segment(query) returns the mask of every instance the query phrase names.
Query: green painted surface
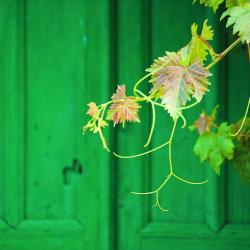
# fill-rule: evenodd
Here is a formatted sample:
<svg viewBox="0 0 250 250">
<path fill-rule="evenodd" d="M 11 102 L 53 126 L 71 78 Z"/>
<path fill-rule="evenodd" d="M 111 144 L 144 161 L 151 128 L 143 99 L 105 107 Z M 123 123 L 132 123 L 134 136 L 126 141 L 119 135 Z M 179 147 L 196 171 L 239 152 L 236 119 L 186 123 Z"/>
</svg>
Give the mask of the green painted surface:
<svg viewBox="0 0 250 250">
<path fill-rule="evenodd" d="M 141 159 L 119 160 L 104 151 L 98 137 L 90 134 L 81 135 L 81 127 L 86 120 L 86 104 L 92 100 L 100 103 L 109 99 L 117 84 L 126 84 L 130 95 L 132 86 L 156 57 L 163 55 L 166 50 L 173 51 L 186 44 L 190 37 L 190 25 L 194 22 L 200 23 L 207 17 L 216 30 L 214 47 L 223 49 L 234 38 L 225 36 L 224 28 L 210 10 L 196 4 L 192 6 L 190 1 L 150 0 L 97 0 L 93 1 L 79 0 L 18 0 L 8 1 L 0 0 L 0 94 L 0 141 L 0 250 L 7 250 L 62 250 L 96 250 L 221 249 L 250 249 L 250 188 L 240 182 L 239 177 L 230 166 L 226 166 L 221 177 L 216 177 L 207 166 L 201 166 L 191 150 L 196 136 L 179 125 L 173 144 L 173 162 L 176 173 L 185 178 L 197 181 L 209 178 L 209 184 L 202 186 L 190 186 L 172 179 L 159 195 L 163 205 L 171 210 L 166 214 L 152 207 L 154 197 L 141 197 L 132 195 L 129 191 L 147 191 L 158 186 L 168 173 L 167 148 Z M 214 69 L 211 90 L 201 105 L 186 113 L 187 121 L 192 123 L 203 107 L 209 111 L 217 102 L 221 103 L 220 120 L 227 119 L 231 122 L 236 121 L 243 114 L 249 92 L 249 65 L 244 48 L 240 46 Z M 121 154 L 131 154 L 142 151 L 149 129 L 151 109 L 146 104 L 141 114 L 142 124 L 120 127 L 114 131 L 107 129 L 106 133 L 112 147 Z M 156 146 L 166 141 L 170 132 L 171 121 L 165 113 L 157 109 L 156 132 L 151 146 Z"/>
</svg>

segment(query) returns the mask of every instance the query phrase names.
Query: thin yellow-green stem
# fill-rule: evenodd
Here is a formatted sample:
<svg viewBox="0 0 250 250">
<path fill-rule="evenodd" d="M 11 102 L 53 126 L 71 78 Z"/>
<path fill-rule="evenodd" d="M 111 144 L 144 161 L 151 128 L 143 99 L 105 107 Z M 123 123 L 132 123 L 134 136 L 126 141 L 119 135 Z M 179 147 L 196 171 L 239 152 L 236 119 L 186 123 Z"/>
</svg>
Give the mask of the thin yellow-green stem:
<svg viewBox="0 0 250 250">
<path fill-rule="evenodd" d="M 226 54 L 227 54 L 236 46 L 241 42 L 241 38 L 239 38 L 234 42 L 220 54 L 219 53 L 218 57 L 207 66 L 206 67 L 207 71 L 208 70 L 214 66 L 216 64 L 223 59 Z"/>
<path fill-rule="evenodd" d="M 208 182 L 208 179 L 204 181 L 200 182 L 193 182 L 180 177 L 174 173 L 173 172 L 173 176 L 181 181 L 191 185 L 199 185 L 204 184 Z"/>
<path fill-rule="evenodd" d="M 174 134 L 177 122 L 177 119 L 174 123 L 174 124 L 171 134 L 169 141 L 169 151 L 168 149 L 169 157 L 169 161 L 170 173 L 172 176 L 173 172 L 172 157 L 171 151 L 172 145 L 172 141 Z"/>
<path fill-rule="evenodd" d="M 103 135 L 101 127 L 101 123 L 103 120 L 104 114 L 106 109 L 106 105 L 103 105 L 102 109 L 103 108 L 101 116 L 98 122 L 98 129 L 101 140 L 103 144 L 103 146 L 109 153 L 110 151 L 110 150 L 107 145 L 106 141 Z"/>
<path fill-rule="evenodd" d="M 157 192 L 156 195 L 156 203 L 152 206 L 155 207 L 159 207 L 159 209 L 165 212 L 166 212 L 170 211 L 168 209 L 164 209 L 160 204 L 159 199 L 159 192 Z"/>
<path fill-rule="evenodd" d="M 155 110 L 155 106 L 151 101 L 150 104 L 151 102 L 152 114 L 152 120 L 151 127 L 147 142 L 145 142 L 147 143 L 143 146 L 146 147 L 150 144 L 152 137 L 154 131 L 156 118 Z"/>
<path fill-rule="evenodd" d="M 197 101 L 189 105 L 175 109 L 178 110 L 185 110 L 193 107 L 200 103 L 200 101 Z"/>
<path fill-rule="evenodd" d="M 166 142 L 158 146 L 157 147 L 142 153 L 137 154 L 133 155 L 125 156 L 120 155 L 114 152 L 113 153 L 116 157 L 126 159 L 134 158 L 149 154 L 162 148 L 168 145 L 169 143 L 169 141 Z"/>
<path fill-rule="evenodd" d="M 243 120 L 240 127 L 236 133 L 232 134 L 229 135 L 233 136 L 237 136 L 240 132 L 242 129 L 244 125 L 245 121 L 246 120 L 249 109 L 250 103 L 250 97 L 249 97 L 247 106 L 244 116 Z"/>
<path fill-rule="evenodd" d="M 131 194 L 140 195 L 146 195 L 153 194 L 157 192 L 157 190 L 153 190 L 155 191 L 145 192 L 133 192 L 132 190 Z"/>
<path fill-rule="evenodd" d="M 171 178 L 172 174 L 171 172 L 166 178 L 162 184 L 158 187 L 156 191 L 159 192 L 169 180 Z"/>
<path fill-rule="evenodd" d="M 182 120 L 183 122 L 183 126 L 182 124 L 181 128 L 185 128 L 186 124 L 186 120 L 184 116 L 183 117 L 182 113 L 177 111 L 177 112 L 179 116 Z"/>
<path fill-rule="evenodd" d="M 152 75 L 156 73 L 161 69 L 167 65 L 169 63 L 170 59 L 168 60 L 160 66 L 154 70 L 143 77 L 136 82 L 134 86 L 134 95 L 138 96 L 137 95 L 136 92 L 137 88 L 140 84 L 142 82 L 147 78 Z"/>
</svg>

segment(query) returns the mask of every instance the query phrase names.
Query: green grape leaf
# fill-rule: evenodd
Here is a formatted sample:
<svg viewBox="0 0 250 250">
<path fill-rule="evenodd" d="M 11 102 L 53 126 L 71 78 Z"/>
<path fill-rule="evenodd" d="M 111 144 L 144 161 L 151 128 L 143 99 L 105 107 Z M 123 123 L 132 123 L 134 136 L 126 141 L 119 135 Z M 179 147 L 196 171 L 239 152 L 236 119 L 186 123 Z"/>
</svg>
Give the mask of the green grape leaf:
<svg viewBox="0 0 250 250">
<path fill-rule="evenodd" d="M 240 176 L 241 180 L 249 185 L 250 185 L 250 118 L 246 118 L 246 120 L 243 127 L 242 126 L 241 132 L 235 137 L 235 152 L 234 157 L 232 161 L 232 165 L 238 173 Z M 232 129 L 234 131 L 238 131 L 242 123 L 242 119 L 235 124 L 233 124 Z"/>
<path fill-rule="evenodd" d="M 200 4 L 204 4 L 206 6 L 213 8 L 213 10 L 215 13 L 218 8 L 220 4 L 224 2 L 224 0 L 200 0 Z M 195 0 L 194 0 L 193 3 L 197 1 Z"/>
<path fill-rule="evenodd" d="M 241 40 L 244 44 L 245 41 L 248 45 L 250 42 L 250 1 L 242 6 L 238 6 L 230 8 L 222 14 L 221 19 L 221 20 L 227 16 L 229 16 L 228 20 L 227 21 L 226 27 L 233 25 L 233 34 L 234 34 L 238 33 L 241 38 Z"/>
<path fill-rule="evenodd" d="M 248 2 L 250 2 L 249 0 L 226 0 L 226 6 L 227 8 L 231 8 L 235 6 L 242 6 Z"/>
<path fill-rule="evenodd" d="M 127 97 L 126 94 L 126 89 L 125 85 L 121 85 L 120 87 L 119 84 L 116 91 L 117 92 L 113 94 L 112 99 L 114 101 L 110 107 L 107 113 L 107 120 L 111 120 L 114 122 L 114 126 L 119 123 L 123 123 L 123 127 L 126 121 L 133 122 L 140 122 L 139 116 L 138 115 L 138 111 L 140 107 L 134 98 L 135 97 Z"/>
<path fill-rule="evenodd" d="M 206 19 L 203 23 L 201 34 L 198 34 L 198 25 L 194 23 L 191 27 L 192 38 L 189 44 L 180 50 L 181 60 L 182 65 L 186 66 L 190 64 L 191 63 L 199 61 L 200 63 L 204 63 L 207 59 L 207 55 L 210 54 L 213 59 L 215 57 L 215 53 L 212 48 L 208 41 L 212 41 L 214 34 L 212 27 L 207 24 L 207 20 Z"/>
<path fill-rule="evenodd" d="M 218 132 L 213 132 L 211 131 L 203 134 L 199 136 L 194 147 L 194 151 L 196 155 L 200 158 L 201 162 L 207 160 L 209 164 L 215 172 L 215 173 L 219 175 L 220 173 L 220 169 L 226 158 L 227 159 L 229 160 L 233 158 L 234 148 L 234 144 L 232 138 L 229 133 L 231 127 L 226 124 L 228 123 L 222 123 L 218 128 Z"/>
<path fill-rule="evenodd" d="M 153 88 L 150 93 L 158 93 L 158 96 L 162 99 L 162 103 L 168 111 L 175 121 L 181 113 L 177 110 L 181 107 L 186 105 L 187 101 L 193 97 L 199 102 L 208 89 L 209 83 L 207 79 L 211 74 L 205 67 L 198 62 L 194 63 L 189 66 L 184 66 L 180 64 L 180 56 L 176 53 L 172 52 L 172 53 L 167 52 L 167 55 L 156 60 L 155 62 L 148 71 L 151 72 L 156 68 L 156 65 L 161 66 L 164 62 L 168 61 L 167 65 L 152 75 L 150 82 L 154 84 Z"/>
</svg>

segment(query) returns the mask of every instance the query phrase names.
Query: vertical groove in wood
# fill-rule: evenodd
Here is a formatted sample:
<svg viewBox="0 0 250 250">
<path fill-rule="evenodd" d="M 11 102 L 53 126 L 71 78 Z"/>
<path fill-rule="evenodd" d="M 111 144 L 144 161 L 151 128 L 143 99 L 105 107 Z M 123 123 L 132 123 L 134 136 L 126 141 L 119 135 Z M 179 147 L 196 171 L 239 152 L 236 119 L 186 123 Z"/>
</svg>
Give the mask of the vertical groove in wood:
<svg viewBox="0 0 250 250">
<path fill-rule="evenodd" d="M 2 74 L 1 84 L 3 84 L 4 88 L 3 94 L 4 98 L 4 114 L 3 118 L 4 122 L 4 162 L 3 167 L 4 171 L 3 178 L 4 188 L 3 192 L 4 196 L 4 218 L 10 227 L 17 227 L 23 216 L 23 171 L 22 173 L 24 162 L 24 139 L 23 135 L 24 127 L 24 103 L 23 58 L 23 1 L 2 2 L 1 15 L 2 19 L 1 21 L 4 25 L 0 39 L 4 39 L 3 44 L 2 59 L 4 63 L 1 68 Z"/>
<path fill-rule="evenodd" d="M 113 190 L 115 190 L 113 171 L 113 166 L 112 153 L 108 153 L 105 151 L 102 158 L 105 162 L 105 167 L 102 163 L 99 167 L 100 169 L 100 184 L 99 188 L 100 196 L 100 203 L 99 207 L 101 207 L 99 214 L 100 222 L 100 233 L 98 237 L 100 238 L 99 249 L 108 250 L 112 250 L 113 246 L 112 238 L 112 234 L 115 232 L 111 230 L 111 225 L 117 226 L 113 223 L 117 221 L 112 220 L 111 220 L 113 213 L 114 204 L 110 203 L 112 195 Z M 116 33 L 114 31 L 116 27 L 112 27 L 112 21 L 116 21 L 111 19 L 114 11 L 110 6 L 110 0 L 104 0 L 102 6 L 100 9 L 101 14 L 100 17 L 101 27 L 100 27 L 103 31 L 101 35 L 101 41 L 100 50 L 102 58 L 103 64 L 104 64 L 101 72 L 100 73 L 100 78 L 103 78 L 102 82 L 103 97 L 105 98 L 105 102 L 110 99 L 110 83 L 113 78 L 110 66 L 114 66 L 113 57 L 111 60 L 111 52 L 112 46 L 115 40 L 112 36 Z M 107 140 L 110 148 L 112 146 L 112 142 L 114 135 L 107 128 Z M 97 0 L 97 6 L 101 3 Z M 112 31 L 115 33 L 111 34 L 111 32 Z M 115 9 L 115 6 L 112 7 Z M 110 222 L 112 221 L 112 225 Z"/>
<path fill-rule="evenodd" d="M 110 209 L 110 191 L 113 192 L 110 186 L 111 180 L 111 159 L 112 155 L 107 153 L 103 148 L 98 135 L 94 135 L 89 133 L 82 138 L 84 146 L 83 158 L 85 169 L 84 181 L 82 187 L 84 194 L 81 201 L 82 216 L 86 230 L 84 236 L 84 240 L 86 248 L 91 250 L 102 249 L 112 249 L 110 223 L 110 218 L 111 214 Z M 109 84 L 110 78 L 110 42 L 110 0 L 98 1 L 99 0 L 90 1 L 84 0 L 85 10 L 86 16 L 84 22 L 86 26 L 86 45 L 85 68 L 85 73 L 84 80 L 85 90 L 83 103 L 88 103 L 92 100 L 98 104 L 106 102 L 110 99 L 110 88 Z M 109 129 L 105 128 L 103 131 L 110 147 L 110 136 Z M 84 110 L 87 109 L 85 105 Z"/>
<path fill-rule="evenodd" d="M 118 4 L 118 77 L 119 81 L 115 84 L 126 84 L 127 91 L 127 95 L 133 94 L 133 87 L 136 81 L 145 75 L 145 70 L 149 65 L 149 29 L 148 25 L 150 21 L 148 15 L 149 11 L 149 1 L 120 0 Z M 133 159 L 118 159 L 118 175 L 117 184 L 118 192 L 117 203 L 118 215 L 118 225 L 119 229 L 117 243 L 117 249 L 123 250 L 128 249 L 140 249 L 140 231 L 144 223 L 147 216 L 147 205 L 148 197 L 142 197 L 130 194 L 131 191 L 142 191 L 147 185 L 144 178 L 147 174 L 149 156 Z M 118 153 L 128 155 L 147 150 L 142 146 L 145 144 L 149 130 L 148 124 L 150 111 L 148 104 L 139 103 L 142 107 L 139 112 L 141 123 L 127 123 L 125 127 L 119 126 L 118 131 Z M 147 80 L 140 85 L 140 89 L 147 91 Z"/>
<path fill-rule="evenodd" d="M 110 28 L 109 33 L 109 72 L 110 76 L 109 77 L 109 82 L 110 80 L 108 91 L 109 89 L 109 98 L 110 98 L 116 87 L 118 80 L 118 19 L 118 0 L 109 0 L 109 24 Z M 118 162 L 117 158 L 111 155 L 110 160 L 110 165 L 109 172 L 110 176 L 109 189 L 110 196 L 109 203 L 108 208 L 109 206 L 109 219 L 110 217 L 109 237 L 110 241 L 108 250 L 118 250 L 118 234 L 119 230 L 118 225 L 118 211 L 117 207 L 118 201 L 118 188 L 119 183 L 117 183 L 118 175 Z M 110 129 L 110 140 L 111 144 L 110 144 L 112 151 L 117 152 L 117 148 L 118 148 L 117 144 L 118 142 L 117 131 L 111 124 Z"/>
<path fill-rule="evenodd" d="M 222 167 L 221 175 L 219 177 L 212 171 L 210 166 L 206 166 L 207 168 L 207 177 L 210 181 L 206 184 L 207 186 L 206 201 L 206 213 L 205 217 L 207 225 L 214 231 L 219 231 L 225 224 L 225 194 L 226 190 L 225 183 L 225 167 L 227 166 Z M 212 82 L 209 93 L 205 100 L 205 105 L 207 113 L 211 112 L 214 107 L 219 103 L 219 114 L 217 118 L 218 122 L 224 121 L 226 117 L 226 109 L 225 105 L 226 97 L 226 64 L 223 60 L 212 68 L 213 77 L 211 78 Z M 225 36 L 225 30 L 224 26 L 219 23 L 219 19 L 218 15 L 214 16 L 211 9 L 207 9 L 206 13 L 208 17 L 209 24 L 213 27 L 215 31 L 215 35 L 213 45 L 216 52 L 219 53 L 226 47 Z"/>
<path fill-rule="evenodd" d="M 141 34 L 142 38 L 141 39 L 143 46 L 141 46 L 141 50 L 142 70 L 146 74 L 145 70 L 151 66 L 152 60 L 152 47 L 151 49 L 152 43 L 152 0 L 141 0 L 141 14 L 140 12 L 141 19 L 140 23 L 141 29 Z M 151 159 L 151 154 L 143 160 L 145 165 L 141 172 L 142 179 L 141 186 L 143 190 L 149 190 L 151 186 L 151 176 L 152 170 Z M 152 201 L 150 197 L 143 197 L 143 200 L 141 204 L 142 222 L 142 227 L 145 227 L 150 221 L 150 208 Z M 144 110 L 145 116 L 143 123 L 145 127 L 146 134 L 145 141 L 150 129 L 150 125 L 152 122 L 152 110 L 149 104 Z M 150 86 L 148 83 L 148 78 L 144 82 L 142 89 L 147 94 L 150 90 Z M 152 148 L 152 143 L 148 146 L 148 150 Z M 153 136 L 155 136 L 156 131 L 154 131 Z M 147 122 L 149 124 L 146 126 Z"/>
<path fill-rule="evenodd" d="M 235 48 L 233 49 L 227 57 L 227 63 L 228 67 L 227 70 L 228 78 L 227 76 L 228 96 L 227 104 L 228 110 L 228 119 L 230 123 L 235 123 L 243 117 L 250 94 L 250 63 L 248 57 L 247 47 L 246 44 L 240 44 Z M 250 194 L 249 196 L 250 189 L 249 185 L 243 182 L 240 177 L 238 171 L 235 170 L 231 161 L 228 165 L 227 186 L 227 192 L 226 196 L 227 204 L 227 217 L 228 223 L 234 223 L 245 224 L 250 223 Z M 228 43 L 230 44 L 238 38 L 236 36 L 232 36 L 230 32 L 228 34 Z M 248 117 L 250 116 L 248 113 Z"/>
<path fill-rule="evenodd" d="M 23 33 L 24 31 L 23 38 L 23 73 L 24 85 L 23 83 L 24 89 L 24 131 L 23 129 L 24 137 L 24 146 L 23 144 L 24 152 L 24 156 L 23 177 L 23 219 L 27 219 L 27 182 L 28 162 L 27 160 L 28 156 L 28 145 L 27 141 L 28 137 L 28 99 L 27 101 L 28 95 L 27 77 L 28 71 L 27 50 L 28 46 L 27 29 L 28 16 L 27 9 L 27 1 L 29 0 L 22 0 L 21 2 L 23 6 L 22 5 L 23 13 Z"/>
</svg>

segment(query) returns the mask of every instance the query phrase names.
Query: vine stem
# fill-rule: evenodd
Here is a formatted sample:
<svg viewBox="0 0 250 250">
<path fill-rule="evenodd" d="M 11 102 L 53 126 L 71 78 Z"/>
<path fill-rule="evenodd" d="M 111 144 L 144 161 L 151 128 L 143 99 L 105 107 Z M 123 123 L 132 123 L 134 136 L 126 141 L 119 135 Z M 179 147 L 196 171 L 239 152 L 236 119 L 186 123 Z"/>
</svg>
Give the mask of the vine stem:
<svg viewBox="0 0 250 250">
<path fill-rule="evenodd" d="M 183 182 L 188 184 L 193 185 L 205 184 L 208 180 L 206 180 L 202 182 L 192 182 L 183 178 L 182 178 L 175 174 L 173 170 L 172 157 L 172 150 L 171 152 L 172 146 L 172 142 L 173 138 L 177 123 L 177 119 L 174 123 L 171 133 L 170 137 L 167 143 L 169 146 L 169 167 L 170 171 L 169 175 L 167 175 L 165 179 L 160 185 L 158 188 L 152 191 L 146 192 L 131 192 L 132 194 L 139 195 L 150 195 L 155 194 L 156 196 L 156 201 L 154 205 L 153 206 L 157 207 L 161 210 L 165 212 L 166 212 L 169 210 L 162 207 L 159 200 L 159 193 L 161 190 L 167 183 L 171 178 L 172 177 L 174 177 L 179 180 Z"/>
<path fill-rule="evenodd" d="M 109 153 L 110 151 L 110 150 L 107 145 L 106 141 L 103 135 L 101 127 L 101 123 L 103 120 L 104 115 L 107 105 L 103 105 L 102 109 L 103 108 L 100 119 L 98 121 L 98 130 L 101 140 L 103 144 L 103 146 Z"/>
<path fill-rule="evenodd" d="M 113 152 L 113 154 L 121 158 L 133 158 L 141 156 L 155 151 L 168 145 L 169 165 L 169 169 L 170 173 L 166 177 L 157 189 L 149 192 L 131 192 L 132 194 L 141 195 L 147 195 L 156 194 L 156 201 L 154 206 L 156 206 L 163 211 L 169 211 L 160 205 L 159 198 L 159 193 L 169 180 L 173 177 L 185 183 L 192 185 L 197 185 L 206 183 L 208 180 L 200 182 L 193 182 L 185 179 L 181 177 L 174 173 L 173 169 L 172 156 L 172 144 L 173 138 L 177 123 L 177 118 L 173 126 L 169 140 L 165 143 L 155 148 L 140 154 L 129 156 L 121 156 Z M 153 100 L 151 96 L 148 96 L 138 89 L 138 87 L 145 79 L 159 71 L 169 63 L 170 59 L 164 63 L 160 66 L 137 81 L 133 90 L 135 97 L 125 97 L 120 99 L 136 99 L 137 102 L 144 101 L 150 102 L 152 109 L 152 122 L 150 132 L 145 146 L 149 145 L 152 137 L 155 125 L 155 106 L 159 106 L 165 109 L 164 105 Z M 115 102 L 119 102 L 121 100 L 112 100 L 98 106 L 98 109 L 100 106 L 101 116 L 99 120 L 97 128 L 103 144 L 104 148 L 108 151 L 110 151 L 107 145 L 101 129 L 101 123 L 103 120 L 104 114 L 107 106 Z M 211 68 L 224 58 L 225 55 L 229 53 L 232 49 L 240 43 L 241 39 L 239 38 L 215 58 L 216 59 L 206 66 L 207 71 Z M 244 118 L 240 127 L 238 131 L 231 136 L 236 136 L 241 130 L 243 126 L 246 119 L 249 108 L 250 102 L 250 98 L 249 98 L 247 107 Z M 175 110 L 178 111 L 185 110 L 193 107 L 199 103 L 199 100 L 187 106 L 181 107 Z M 183 126 L 185 126 L 186 122 L 184 117 L 180 112 L 179 116 L 182 118 L 184 123 Z"/>
<path fill-rule="evenodd" d="M 147 78 L 154 74 L 164 67 L 169 63 L 171 59 L 168 60 L 159 67 L 154 70 L 146 75 L 144 76 L 135 83 L 133 93 L 134 91 L 134 95 L 137 96 L 136 92 L 137 90 L 137 88 L 141 82 L 142 82 Z"/>
<path fill-rule="evenodd" d="M 244 126 L 245 120 L 246 120 L 249 109 L 250 103 L 250 97 L 249 97 L 247 106 L 244 116 L 243 120 L 240 126 L 240 127 L 236 133 L 232 134 L 230 133 L 231 136 L 237 136 L 240 132 L 241 131 L 243 126 Z"/>
<path fill-rule="evenodd" d="M 216 64 L 223 59 L 226 54 L 227 54 L 236 46 L 241 42 L 241 38 L 239 38 L 234 42 L 227 48 L 221 53 L 220 53 L 216 59 L 207 66 L 206 67 L 207 71 L 208 70 L 214 66 Z"/>
<path fill-rule="evenodd" d="M 152 120 L 151 127 L 148 139 L 145 145 L 143 146 L 146 147 L 150 144 L 152 137 L 155 126 L 156 115 L 155 112 L 155 106 L 153 102 L 151 102 L 152 114 Z"/>
</svg>

